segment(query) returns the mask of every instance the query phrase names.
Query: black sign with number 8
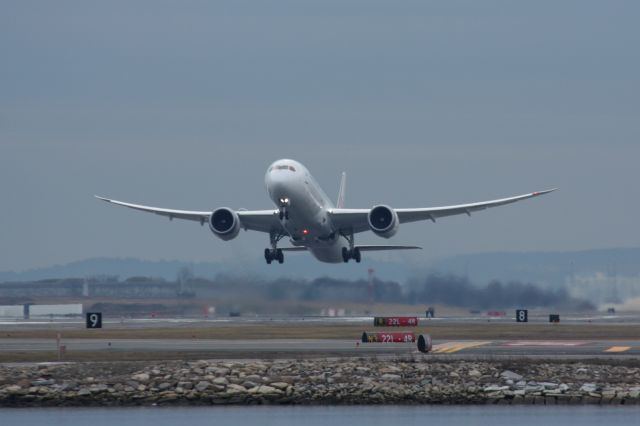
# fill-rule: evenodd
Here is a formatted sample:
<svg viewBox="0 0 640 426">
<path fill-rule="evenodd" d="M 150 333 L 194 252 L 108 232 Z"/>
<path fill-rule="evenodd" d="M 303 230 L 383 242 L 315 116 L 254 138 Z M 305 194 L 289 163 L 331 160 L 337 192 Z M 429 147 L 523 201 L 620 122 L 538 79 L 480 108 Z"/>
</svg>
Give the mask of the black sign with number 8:
<svg viewBox="0 0 640 426">
<path fill-rule="evenodd" d="M 518 309 L 520 310 L 516 310 L 516 321 L 519 322 L 528 322 L 528 310 L 522 309 Z"/>
<path fill-rule="evenodd" d="M 86 328 L 92 329 L 101 328 L 102 328 L 102 314 L 100 313 L 93 313 L 89 312 L 87 313 L 86 314 Z"/>
</svg>

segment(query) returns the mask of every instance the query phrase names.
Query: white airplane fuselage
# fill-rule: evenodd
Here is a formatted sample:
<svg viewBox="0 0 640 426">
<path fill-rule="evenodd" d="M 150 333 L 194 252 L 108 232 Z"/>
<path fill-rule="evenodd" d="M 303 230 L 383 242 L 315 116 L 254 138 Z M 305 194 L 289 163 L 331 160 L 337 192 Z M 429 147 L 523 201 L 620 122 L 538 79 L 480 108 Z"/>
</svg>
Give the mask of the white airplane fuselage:
<svg viewBox="0 0 640 426">
<path fill-rule="evenodd" d="M 320 261 L 335 263 L 343 263 L 342 247 L 349 247 L 348 241 L 341 237 L 331 222 L 328 211 L 335 206 L 307 169 L 299 162 L 287 159 L 275 161 L 269 168 L 265 176 L 265 185 L 270 198 L 279 209 L 284 209 L 287 213 L 288 218 L 284 216 L 281 219 L 282 225 L 288 234 L 292 245 L 305 247 Z"/>
</svg>

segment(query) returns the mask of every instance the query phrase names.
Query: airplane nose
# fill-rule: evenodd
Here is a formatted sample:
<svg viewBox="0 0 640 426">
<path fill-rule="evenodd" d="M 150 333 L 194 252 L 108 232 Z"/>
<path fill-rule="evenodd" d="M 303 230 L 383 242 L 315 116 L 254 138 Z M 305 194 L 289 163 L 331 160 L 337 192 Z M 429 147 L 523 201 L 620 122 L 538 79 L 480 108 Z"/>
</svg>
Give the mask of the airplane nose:
<svg viewBox="0 0 640 426">
<path fill-rule="evenodd" d="M 282 173 L 276 171 L 269 174 L 266 180 L 267 187 L 272 199 L 277 200 L 288 197 L 287 190 L 286 180 L 286 176 Z"/>
</svg>

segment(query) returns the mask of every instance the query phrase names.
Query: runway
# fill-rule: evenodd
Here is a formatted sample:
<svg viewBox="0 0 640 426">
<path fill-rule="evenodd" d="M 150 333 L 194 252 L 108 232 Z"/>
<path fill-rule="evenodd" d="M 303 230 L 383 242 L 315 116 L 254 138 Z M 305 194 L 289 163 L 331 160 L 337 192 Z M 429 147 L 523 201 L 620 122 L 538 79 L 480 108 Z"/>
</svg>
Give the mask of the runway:
<svg viewBox="0 0 640 426">
<path fill-rule="evenodd" d="M 210 327 L 215 326 L 238 325 L 280 325 L 284 324 L 291 325 L 311 324 L 326 325 L 372 325 L 373 316 L 345 316 L 341 317 L 313 316 L 258 316 L 236 317 L 217 317 L 207 318 L 181 317 L 175 318 L 158 316 L 146 318 L 112 317 L 106 317 L 102 320 L 105 327 L 116 328 Z M 43 317 L 28 319 L 16 319 L 0 318 L 0 329 L 4 330 L 15 329 L 39 329 L 53 326 L 58 329 L 73 329 L 84 326 L 85 321 L 84 317 L 72 318 L 56 317 L 52 318 Z M 630 312 L 615 314 L 596 314 L 562 313 L 561 318 L 562 324 L 634 325 L 640 325 L 640 313 Z M 515 322 L 515 315 L 512 311 L 508 315 L 495 317 L 479 314 L 464 316 L 445 316 L 427 319 L 418 317 L 424 313 L 417 314 L 420 327 L 441 324 L 510 324 Z M 528 324 L 548 324 L 549 320 L 547 313 L 529 312 Z"/>
<path fill-rule="evenodd" d="M 361 343 L 362 331 L 382 331 L 386 329 L 373 327 L 373 317 L 328 318 L 324 317 L 307 318 L 179 318 L 123 319 L 105 318 L 101 330 L 87 330 L 83 319 L 23 320 L 0 322 L 0 362 L 57 360 L 58 343 L 64 347 L 63 360 L 111 360 L 210 359 L 233 358 L 257 359 L 379 356 L 424 356 L 438 358 L 542 357 L 547 358 L 640 358 L 640 318 L 636 315 L 588 317 L 566 316 L 561 324 L 550 324 L 541 317 L 533 316 L 528 324 L 518 324 L 511 318 L 489 319 L 485 317 L 420 319 L 418 327 L 407 330 L 416 334 L 429 333 L 433 338 L 433 350 L 428 355 L 418 352 L 416 343 Z M 402 330 L 386 328 L 389 332 Z"/>
<path fill-rule="evenodd" d="M 416 354 L 423 356 L 446 356 L 455 354 L 481 358 L 498 356 L 521 357 L 533 356 L 540 357 L 613 357 L 617 356 L 640 357 L 640 340 L 611 341 L 607 340 L 435 340 L 431 354 L 421 354 L 413 343 L 363 343 L 357 340 L 325 339 L 265 339 L 235 340 L 199 339 L 62 339 L 59 344 L 64 345 L 68 355 L 81 352 L 115 355 L 119 353 L 157 354 L 180 353 L 198 353 L 203 356 L 235 358 L 239 357 L 256 358 L 263 356 L 295 357 L 296 355 L 343 356 L 401 355 Z M 0 342 L 0 353 L 50 352 L 57 350 L 57 341 L 53 339 L 2 338 Z"/>
</svg>

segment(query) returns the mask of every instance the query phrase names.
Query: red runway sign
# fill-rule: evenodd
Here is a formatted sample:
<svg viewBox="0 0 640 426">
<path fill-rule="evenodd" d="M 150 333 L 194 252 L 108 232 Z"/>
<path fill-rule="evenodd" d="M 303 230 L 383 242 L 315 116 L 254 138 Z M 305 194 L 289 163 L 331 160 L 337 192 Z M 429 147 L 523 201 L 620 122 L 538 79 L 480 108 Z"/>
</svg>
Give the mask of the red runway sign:
<svg viewBox="0 0 640 426">
<path fill-rule="evenodd" d="M 414 327 L 418 325 L 418 317 L 407 317 L 399 316 L 397 317 L 374 317 L 374 326 L 389 327 Z"/>
<path fill-rule="evenodd" d="M 411 332 L 364 332 L 362 335 L 362 343 L 412 343 L 416 341 L 415 333 Z"/>
</svg>

